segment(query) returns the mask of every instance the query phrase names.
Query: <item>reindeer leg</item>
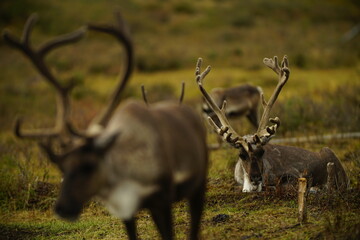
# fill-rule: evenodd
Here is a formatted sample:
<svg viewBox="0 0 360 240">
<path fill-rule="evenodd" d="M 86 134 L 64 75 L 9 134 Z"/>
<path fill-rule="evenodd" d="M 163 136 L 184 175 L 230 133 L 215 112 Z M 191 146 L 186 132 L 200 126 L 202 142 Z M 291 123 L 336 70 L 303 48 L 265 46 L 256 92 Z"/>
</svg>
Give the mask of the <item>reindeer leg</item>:
<svg viewBox="0 0 360 240">
<path fill-rule="evenodd" d="M 244 173 L 244 181 L 243 188 L 242 192 L 252 192 L 253 187 L 251 183 L 249 175 L 245 172 Z"/>
<path fill-rule="evenodd" d="M 189 204 L 190 210 L 191 219 L 190 240 L 195 240 L 199 239 L 199 234 L 201 218 L 203 210 L 204 203 L 205 197 L 205 184 L 202 184 L 202 185 L 194 194 L 189 200 Z"/>
<path fill-rule="evenodd" d="M 129 220 L 125 220 L 123 221 L 126 227 L 127 232 L 129 240 L 137 240 L 136 231 L 135 218 L 133 218 Z"/>
<path fill-rule="evenodd" d="M 241 164 L 241 168 L 240 172 L 242 169 L 243 186 L 242 192 L 251 192 L 257 189 L 257 186 L 253 185 L 251 182 L 249 174 L 248 174 L 244 168 L 244 167 L 241 162 L 240 166 Z"/>
<path fill-rule="evenodd" d="M 241 161 L 243 161 L 239 159 L 236 164 L 234 172 L 234 176 L 235 180 L 238 184 L 243 185 L 244 183 L 244 173 L 242 163 Z"/>
<path fill-rule="evenodd" d="M 163 240 L 172 240 L 173 238 L 173 225 L 172 221 L 171 204 L 170 200 L 166 199 L 165 198 L 163 202 L 161 198 L 157 206 L 150 208 L 149 209 L 153 219 Z"/>
</svg>

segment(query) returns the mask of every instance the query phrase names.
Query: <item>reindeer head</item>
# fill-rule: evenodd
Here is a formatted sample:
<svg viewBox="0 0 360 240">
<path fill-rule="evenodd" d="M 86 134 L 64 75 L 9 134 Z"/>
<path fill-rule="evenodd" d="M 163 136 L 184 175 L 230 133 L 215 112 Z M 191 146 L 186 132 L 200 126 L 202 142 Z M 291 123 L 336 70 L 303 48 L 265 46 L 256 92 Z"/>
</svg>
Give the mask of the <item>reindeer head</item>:
<svg viewBox="0 0 360 240">
<path fill-rule="evenodd" d="M 41 147 L 47 154 L 50 160 L 57 165 L 63 174 L 63 183 L 61 189 L 61 193 L 55 208 L 58 215 L 69 220 L 75 220 L 79 215 L 85 203 L 89 201 L 91 197 L 95 195 L 104 181 L 102 172 L 104 171 L 103 167 L 104 155 L 115 142 L 120 133 L 116 132 L 110 132 L 106 133 L 104 130 L 108 123 L 110 118 L 120 101 L 120 95 L 124 88 L 132 72 L 133 66 L 133 47 L 125 24 L 119 14 L 117 14 L 117 26 L 100 25 L 94 25 L 90 24 L 72 33 L 61 36 L 45 43 L 38 49 L 34 49 L 30 42 L 30 34 L 37 17 L 34 13 L 26 22 L 21 40 L 11 35 L 6 30 L 3 34 L 4 39 L 13 47 L 23 52 L 31 61 L 47 82 L 56 89 L 57 99 L 57 115 L 55 127 L 52 129 L 45 129 L 33 131 L 21 131 L 21 121 L 17 119 L 15 127 L 15 133 L 18 137 L 36 139 Z M 120 78 L 119 84 L 115 90 L 109 104 L 99 117 L 96 118 L 85 131 L 81 132 L 75 130 L 70 122 L 70 92 L 75 85 L 74 81 L 64 87 L 60 82 L 53 74 L 46 64 L 45 57 L 50 51 L 64 45 L 76 42 L 83 38 L 87 30 L 105 33 L 115 37 L 124 47 L 125 51 L 126 65 L 124 73 Z"/>
<path fill-rule="evenodd" d="M 269 120 L 274 125 L 270 126 L 266 126 L 267 121 L 268 121 L 271 109 L 277 98 L 282 88 L 288 80 L 290 72 L 288 65 L 288 61 L 286 55 L 283 59 L 280 67 L 276 55 L 273 59 L 264 59 L 264 64 L 273 70 L 279 77 L 279 82 L 268 102 L 266 102 L 262 92 L 261 96 L 264 109 L 257 132 L 252 135 L 240 136 L 230 125 L 225 113 L 226 111 L 226 101 L 224 101 L 222 106 L 220 109 L 212 98 L 203 87 L 202 81 L 210 71 L 210 66 L 207 67 L 205 71 L 201 73 L 202 58 L 198 60 L 195 73 L 198 86 L 207 103 L 214 112 L 218 120 L 216 124 L 212 118 L 208 118 L 209 122 L 220 136 L 233 147 L 239 150 L 239 156 L 242 161 L 242 166 L 247 174 L 248 174 L 253 185 L 257 185 L 262 181 L 263 165 L 262 157 L 264 153 L 264 147 L 275 134 L 277 129 L 280 125 L 280 121 L 278 117 Z"/>
</svg>

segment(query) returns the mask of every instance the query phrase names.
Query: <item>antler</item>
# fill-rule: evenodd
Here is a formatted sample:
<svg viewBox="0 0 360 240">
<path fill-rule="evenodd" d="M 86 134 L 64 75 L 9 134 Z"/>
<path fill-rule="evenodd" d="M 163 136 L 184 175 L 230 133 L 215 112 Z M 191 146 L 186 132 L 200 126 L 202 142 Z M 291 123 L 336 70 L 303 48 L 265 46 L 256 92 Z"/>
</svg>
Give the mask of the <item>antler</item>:
<svg viewBox="0 0 360 240">
<path fill-rule="evenodd" d="M 50 51 L 61 46 L 79 41 L 86 33 L 86 28 L 81 28 L 71 33 L 65 35 L 59 36 L 52 40 L 45 43 L 37 50 L 36 50 L 31 46 L 30 37 L 33 27 L 37 19 L 37 14 L 32 14 L 28 19 L 24 27 L 24 28 L 21 40 L 18 39 L 5 30 L 3 33 L 3 37 L 6 42 L 13 47 L 23 52 L 27 56 L 37 69 L 43 76 L 45 80 L 51 84 L 56 89 L 57 97 L 57 114 L 55 126 L 53 129 L 47 129 L 23 132 L 21 130 L 21 120 L 17 119 L 15 126 L 15 134 L 19 137 L 37 138 L 50 137 L 55 137 L 68 130 L 67 128 L 70 115 L 70 106 L 69 93 L 76 83 L 72 82 L 65 86 L 62 86 L 58 80 L 54 76 L 45 63 L 44 59 Z"/>
<path fill-rule="evenodd" d="M 185 88 L 185 82 L 182 82 L 181 89 L 181 93 L 179 99 L 179 104 L 182 104 L 184 98 Z"/>
<path fill-rule="evenodd" d="M 146 93 L 145 86 L 143 85 L 141 85 L 141 90 L 143 99 L 147 106 L 149 106 L 149 104 Z M 185 86 L 185 82 L 182 82 L 181 91 L 181 93 L 179 99 L 179 104 L 183 104 L 182 103 L 184 96 Z"/>
<path fill-rule="evenodd" d="M 123 44 L 125 51 L 125 70 L 124 74 L 120 77 L 120 81 L 118 85 L 113 93 L 109 103 L 104 110 L 98 117 L 94 119 L 89 129 L 90 133 L 94 129 L 98 130 L 106 126 L 114 111 L 120 102 L 121 98 L 121 94 L 123 91 L 132 73 L 133 69 L 133 46 L 127 26 L 127 25 L 119 13 L 116 14 L 117 22 L 117 26 L 103 25 L 97 25 L 89 24 L 87 29 L 105 33 L 111 35 L 116 38 L 119 42 Z"/>
<path fill-rule="evenodd" d="M 273 70 L 278 75 L 279 79 L 278 83 L 273 93 L 268 102 L 265 101 L 263 93 L 261 93 L 261 96 L 264 109 L 259 125 L 256 135 L 257 142 L 260 138 L 262 145 L 269 141 L 271 137 L 275 134 L 277 129 L 280 125 L 280 119 L 277 117 L 273 119 L 270 119 L 270 122 L 274 123 L 274 125 L 270 127 L 266 126 L 266 124 L 269 118 L 271 110 L 275 102 L 283 87 L 286 83 L 289 78 L 290 74 L 289 64 L 288 61 L 287 56 L 284 56 L 280 66 L 278 63 L 278 59 L 275 55 L 273 59 L 265 58 L 263 59 L 264 64 Z"/>
<path fill-rule="evenodd" d="M 118 26 L 107 26 L 89 25 L 71 33 L 56 38 L 43 44 L 40 48 L 36 50 L 31 46 L 30 39 L 30 35 L 37 18 L 37 14 L 32 14 L 26 22 L 23 32 L 21 41 L 4 30 L 3 36 L 6 41 L 12 46 L 23 52 L 31 61 L 44 77 L 46 81 L 52 85 L 56 89 L 57 97 L 57 115 L 55 127 L 51 129 L 21 132 L 21 120 L 17 120 L 15 126 L 15 134 L 20 137 L 37 138 L 41 138 L 40 145 L 48 154 L 52 160 L 57 161 L 67 154 L 71 150 L 71 146 L 67 144 L 73 141 L 72 137 L 90 139 L 99 131 L 91 131 L 93 126 L 98 130 L 106 126 L 113 112 L 120 101 L 120 95 L 124 88 L 132 72 L 133 66 L 133 47 L 125 24 L 118 13 L 117 18 Z M 61 85 L 46 65 L 44 60 L 47 53 L 56 48 L 67 44 L 76 42 L 82 38 L 85 34 L 87 29 L 105 33 L 113 36 L 118 39 L 120 43 L 125 46 L 126 58 L 126 70 L 114 92 L 109 104 L 105 110 L 88 129 L 88 132 L 84 133 L 77 132 L 72 126 L 69 121 L 70 115 L 70 101 L 69 94 L 71 90 L 75 85 L 73 81 L 65 86 Z M 62 150 L 67 152 L 58 154 L 53 151 L 54 143 L 51 138 L 61 136 L 56 142 L 56 146 L 60 146 Z"/>
<path fill-rule="evenodd" d="M 277 129 L 280 125 L 280 119 L 277 117 L 269 121 L 275 125 L 269 127 L 265 126 L 268 120 L 271 109 L 277 98 L 282 88 L 285 84 L 289 77 L 290 72 L 287 57 L 285 56 L 280 67 L 277 61 L 277 57 L 274 57 L 274 60 L 265 58 L 264 63 L 279 75 L 279 82 L 268 103 L 266 102 L 262 93 L 261 94 L 264 110 L 257 132 L 253 135 L 243 137 L 236 133 L 236 132 L 230 125 L 225 113 L 226 105 L 226 100 L 220 109 L 211 97 L 202 86 L 202 81 L 210 71 L 210 66 L 207 67 L 205 71 L 201 73 L 201 68 L 202 60 L 200 57 L 198 60 L 195 74 L 197 83 L 202 94 L 208 105 L 214 112 L 220 123 L 220 127 L 213 121 L 211 117 L 208 117 L 209 122 L 220 136 L 234 147 L 244 149 L 249 155 L 258 148 L 266 144 L 274 135 Z"/>
<path fill-rule="evenodd" d="M 142 96 L 144 101 L 145 102 L 148 107 L 149 105 L 146 94 L 145 86 L 143 85 L 141 85 Z"/>
<path fill-rule="evenodd" d="M 199 58 L 197 62 L 195 73 L 196 81 L 203 96 L 207 103 L 214 112 L 218 118 L 220 122 L 221 126 L 219 126 L 213 121 L 211 117 L 208 117 L 209 122 L 220 136 L 231 145 L 236 148 L 240 148 L 242 147 L 248 151 L 248 145 L 245 139 L 238 134 L 231 126 L 225 114 L 226 102 L 224 100 L 221 110 L 217 105 L 212 98 L 203 87 L 203 80 L 210 71 L 212 67 L 208 66 L 205 71 L 201 73 L 202 58 Z"/>
</svg>

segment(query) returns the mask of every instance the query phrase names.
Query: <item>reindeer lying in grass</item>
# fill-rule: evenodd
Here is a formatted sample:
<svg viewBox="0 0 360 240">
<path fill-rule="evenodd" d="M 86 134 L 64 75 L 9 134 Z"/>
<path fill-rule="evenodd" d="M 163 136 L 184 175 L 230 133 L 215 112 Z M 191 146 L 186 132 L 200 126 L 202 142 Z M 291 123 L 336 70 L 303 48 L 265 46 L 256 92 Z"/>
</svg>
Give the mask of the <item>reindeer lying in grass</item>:
<svg viewBox="0 0 360 240">
<path fill-rule="evenodd" d="M 133 67 L 133 46 L 124 23 L 119 17 L 117 26 L 88 25 L 87 29 L 113 36 L 124 46 L 126 59 L 125 72 L 114 92 L 111 100 L 104 112 L 83 132 L 76 131 L 70 123 L 70 92 L 75 83 L 63 86 L 47 66 L 44 59 L 47 53 L 60 46 L 78 41 L 85 35 L 86 29 L 81 29 L 48 42 L 36 51 L 30 44 L 30 34 L 36 19 L 34 14 L 27 20 L 21 41 L 4 31 L 4 39 L 12 46 L 23 52 L 31 61 L 47 82 L 57 90 L 57 114 L 55 129 L 22 132 L 19 120 L 15 130 L 17 137 L 37 139 L 51 161 L 56 164 L 63 174 L 62 188 L 55 207 L 56 214 L 65 219 L 77 220 L 84 206 L 90 199 L 96 196 L 103 200 L 111 213 L 122 219 L 126 227 L 129 239 L 137 239 L 135 217 L 139 209 L 148 208 L 162 238 L 168 240 L 173 239 L 173 230 L 171 204 L 184 198 L 189 201 L 191 222 L 190 240 L 198 239 L 201 215 L 203 210 L 208 159 L 205 131 L 201 119 L 189 107 L 170 102 L 163 102 L 147 107 L 145 103 L 138 101 L 127 101 L 118 107 L 121 95 L 131 75 Z"/>
<path fill-rule="evenodd" d="M 216 115 L 219 121 L 215 122 L 209 117 L 209 121 L 217 133 L 228 143 L 233 147 L 239 150 L 239 159 L 235 168 L 235 180 L 243 186 L 242 192 L 260 191 L 265 187 L 291 184 L 291 179 L 296 179 L 300 177 L 306 177 L 309 183 L 309 187 L 317 186 L 321 187 L 327 184 L 328 177 L 332 179 L 332 176 L 328 176 L 327 167 L 328 163 L 333 163 L 335 169 L 333 178 L 334 180 L 329 187 L 334 187 L 339 190 L 347 189 L 349 185 L 349 180 L 341 163 L 332 150 L 328 148 L 324 148 L 318 153 L 311 152 L 302 148 L 270 144 L 269 141 L 275 134 L 280 124 L 279 118 L 269 119 L 274 125 L 268 127 L 266 124 L 269 118 L 271 109 L 277 98 L 281 90 L 289 78 L 290 72 L 288 61 L 285 55 L 280 67 L 276 56 L 274 59 L 264 59 L 265 65 L 272 69 L 279 77 L 279 82 L 268 103 L 265 101 L 262 94 L 262 100 L 264 109 L 257 132 L 252 135 L 241 136 L 235 132 L 230 125 L 226 115 L 226 101 L 224 101 L 221 109 L 203 87 L 203 80 L 210 70 L 209 66 L 202 74 L 200 71 L 202 60 L 199 59 L 196 70 L 196 80 L 202 94 L 210 107 Z"/>
</svg>

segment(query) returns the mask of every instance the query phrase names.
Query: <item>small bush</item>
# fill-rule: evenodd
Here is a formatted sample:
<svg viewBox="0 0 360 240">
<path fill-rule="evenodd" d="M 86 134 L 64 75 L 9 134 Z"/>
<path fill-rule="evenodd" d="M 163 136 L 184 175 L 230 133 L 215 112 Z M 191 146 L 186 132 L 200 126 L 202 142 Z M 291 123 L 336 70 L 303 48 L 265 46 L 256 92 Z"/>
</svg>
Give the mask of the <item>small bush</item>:
<svg viewBox="0 0 360 240">
<path fill-rule="evenodd" d="M 136 66 L 139 71 L 146 72 L 152 72 L 164 70 L 173 70 L 180 69 L 182 66 L 182 60 L 178 55 L 176 58 L 172 55 L 170 54 L 166 56 L 146 55 L 139 55 L 137 58 Z"/>
<path fill-rule="evenodd" d="M 254 24 L 255 18 L 249 14 L 238 14 L 240 15 L 235 15 L 231 22 L 231 25 L 234 27 L 239 28 L 248 27 L 252 27 Z"/>
<path fill-rule="evenodd" d="M 285 134 L 289 132 L 309 132 L 313 133 L 338 132 L 359 131 L 360 116 L 359 111 L 360 99 L 358 93 L 360 90 L 360 84 L 350 85 L 343 84 L 333 91 L 321 91 L 316 93 L 316 95 L 321 97 L 321 99 L 315 99 L 311 94 L 304 96 L 295 96 L 291 97 L 285 101 L 276 103 L 274 110 L 274 115 L 281 116 L 282 122 L 281 131 Z"/>
<path fill-rule="evenodd" d="M 49 183 L 49 163 L 45 157 L 37 151 L 33 151 L 34 149 L 23 146 L 22 150 L 17 149 L 17 152 L 9 153 L 1 156 L 3 166 L 0 172 L 0 205 L 2 209 L 13 210 L 34 208 L 41 209 L 47 209 L 52 206 L 55 200 L 55 196 L 58 191 L 58 186 Z"/>
<path fill-rule="evenodd" d="M 191 1 L 187 2 L 186 1 L 182 1 L 180 2 L 176 2 L 178 3 L 174 4 L 173 9 L 175 13 L 192 14 L 194 14 L 196 12 L 192 2 Z"/>
<path fill-rule="evenodd" d="M 292 60 L 293 63 L 296 67 L 301 68 L 303 69 L 307 67 L 307 63 L 308 61 L 306 57 L 303 53 L 299 53 L 295 55 Z"/>
</svg>

